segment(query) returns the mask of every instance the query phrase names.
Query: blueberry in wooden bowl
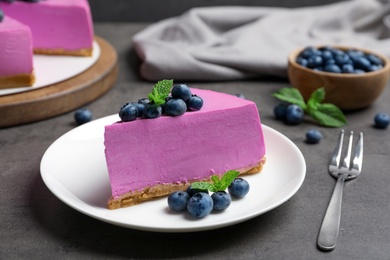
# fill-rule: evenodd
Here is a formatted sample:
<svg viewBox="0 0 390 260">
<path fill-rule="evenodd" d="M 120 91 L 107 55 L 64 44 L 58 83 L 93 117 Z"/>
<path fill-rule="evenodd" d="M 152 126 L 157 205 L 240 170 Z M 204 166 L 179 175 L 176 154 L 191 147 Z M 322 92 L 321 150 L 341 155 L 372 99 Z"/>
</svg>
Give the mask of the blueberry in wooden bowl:
<svg viewBox="0 0 390 260">
<path fill-rule="evenodd" d="M 293 51 L 288 58 L 288 76 L 291 85 L 299 90 L 304 98 L 308 100 L 313 91 L 321 87 L 325 88 L 325 98 L 324 102 L 333 104 L 344 110 L 353 110 L 365 108 L 372 104 L 381 94 L 388 82 L 390 70 L 390 62 L 387 57 L 379 53 L 365 49 L 346 46 L 309 46 Z"/>
</svg>

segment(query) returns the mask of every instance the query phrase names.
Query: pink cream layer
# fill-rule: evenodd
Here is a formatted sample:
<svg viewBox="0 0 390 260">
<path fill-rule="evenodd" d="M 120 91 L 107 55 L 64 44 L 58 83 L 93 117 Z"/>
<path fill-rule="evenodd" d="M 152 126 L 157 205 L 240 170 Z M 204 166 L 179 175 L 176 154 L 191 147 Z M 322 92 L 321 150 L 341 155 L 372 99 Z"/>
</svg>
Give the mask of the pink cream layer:
<svg viewBox="0 0 390 260">
<path fill-rule="evenodd" d="M 255 103 L 230 95 L 206 90 L 192 89 L 192 93 L 202 97 L 204 101 L 204 106 L 200 111 L 188 112 L 181 116 L 175 117 L 163 116 L 157 119 L 138 119 L 134 121 L 125 123 L 117 123 L 105 127 L 105 133 L 104 140 L 106 157 L 113 197 L 115 198 L 126 192 L 137 190 L 158 184 L 186 182 L 190 180 L 200 180 L 215 174 L 221 174 L 228 170 L 254 166 L 265 154 L 265 147 L 259 114 Z"/>
<path fill-rule="evenodd" d="M 32 32 L 34 48 L 51 49 L 58 49 L 75 50 L 85 48 L 91 48 L 93 40 L 93 30 L 92 19 L 88 2 L 87 0 L 46 0 L 37 3 L 33 3 L 21 1 L 17 1 L 10 3 L 0 1 L 0 9 L 4 11 L 5 16 L 9 16 L 29 26 Z"/>
<path fill-rule="evenodd" d="M 28 27 L 9 17 L 5 16 L 3 20 L 0 24 L 0 46 L 0 59 L 1 63 L 0 70 L 0 77 L 11 76 L 21 74 L 28 74 L 32 73 L 33 69 L 32 46 L 32 42 L 31 33 Z"/>
</svg>

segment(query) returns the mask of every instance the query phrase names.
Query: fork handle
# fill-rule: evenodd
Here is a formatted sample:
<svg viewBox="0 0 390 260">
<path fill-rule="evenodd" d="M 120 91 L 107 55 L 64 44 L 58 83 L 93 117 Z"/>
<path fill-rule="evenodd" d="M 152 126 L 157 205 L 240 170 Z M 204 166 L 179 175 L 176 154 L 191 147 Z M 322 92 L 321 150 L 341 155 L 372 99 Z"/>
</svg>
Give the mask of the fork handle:
<svg viewBox="0 0 390 260">
<path fill-rule="evenodd" d="M 323 220 L 320 230 L 317 243 L 318 248 L 324 251 L 331 251 L 335 249 L 339 231 L 341 211 L 342 199 L 344 185 L 346 177 L 341 173 L 338 178 L 330 201 Z"/>
</svg>

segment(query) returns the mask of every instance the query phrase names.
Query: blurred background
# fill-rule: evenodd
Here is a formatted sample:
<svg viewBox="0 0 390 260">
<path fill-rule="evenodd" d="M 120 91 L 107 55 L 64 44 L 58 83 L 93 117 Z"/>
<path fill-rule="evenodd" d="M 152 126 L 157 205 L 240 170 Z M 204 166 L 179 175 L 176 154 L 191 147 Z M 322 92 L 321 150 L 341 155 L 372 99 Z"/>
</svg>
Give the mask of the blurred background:
<svg viewBox="0 0 390 260">
<path fill-rule="evenodd" d="M 188 10 L 194 7 L 225 6 L 237 5 L 246 6 L 280 7 L 297 8 L 295 7 L 315 6 L 339 2 L 342 0 L 162 0 L 117 0 L 113 1 L 101 0 L 89 0 L 93 16 L 94 22 L 155 22 L 165 18 L 179 15 Z"/>
</svg>

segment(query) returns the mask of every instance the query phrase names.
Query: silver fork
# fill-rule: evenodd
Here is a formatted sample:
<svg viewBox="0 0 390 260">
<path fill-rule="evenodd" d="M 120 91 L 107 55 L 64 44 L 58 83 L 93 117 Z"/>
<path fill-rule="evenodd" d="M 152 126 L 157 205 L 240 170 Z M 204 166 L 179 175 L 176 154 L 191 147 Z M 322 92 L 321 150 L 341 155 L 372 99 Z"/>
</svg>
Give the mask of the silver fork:
<svg viewBox="0 0 390 260">
<path fill-rule="evenodd" d="M 341 164 L 340 164 L 344 135 L 344 130 L 341 130 L 338 142 L 333 153 L 328 169 L 331 176 L 337 179 L 335 187 L 321 226 L 317 242 L 318 248 L 325 251 L 331 251 L 335 249 L 339 231 L 342 199 L 343 190 L 345 181 L 357 178 L 361 172 L 363 157 L 363 133 L 360 131 L 359 139 L 355 148 L 355 153 L 352 159 L 352 166 L 351 163 L 351 157 L 353 137 L 353 131 L 350 132 L 348 147 L 347 152 Z"/>
</svg>

